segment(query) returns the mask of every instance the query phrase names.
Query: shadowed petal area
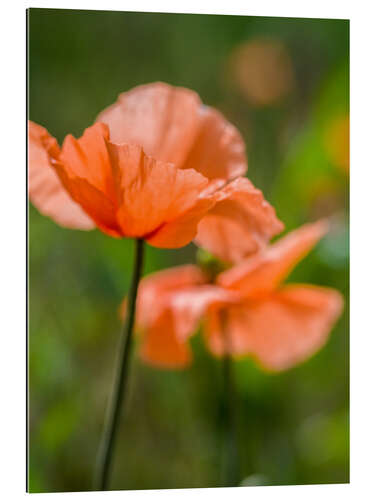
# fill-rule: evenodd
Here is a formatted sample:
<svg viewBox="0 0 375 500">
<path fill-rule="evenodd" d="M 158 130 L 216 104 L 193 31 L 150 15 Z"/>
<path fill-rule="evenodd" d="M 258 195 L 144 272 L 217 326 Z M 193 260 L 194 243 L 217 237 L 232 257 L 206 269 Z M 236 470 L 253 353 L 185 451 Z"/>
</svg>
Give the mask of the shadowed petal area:
<svg viewBox="0 0 375 500">
<path fill-rule="evenodd" d="M 288 276 L 293 269 L 307 254 L 326 233 L 328 229 L 328 223 L 324 220 L 309 224 L 306 224 L 277 241 L 277 242 L 258 254 L 246 260 L 232 268 L 220 274 L 217 279 L 218 284 L 222 286 L 240 291 L 242 294 L 250 298 L 260 296 L 273 290 Z"/>
<path fill-rule="evenodd" d="M 200 97 L 194 92 L 184 88 L 174 87 L 164 83 L 159 82 L 151 84 L 138 86 L 128 92 L 120 94 L 117 101 L 98 115 L 97 121 L 105 123 L 109 126 L 112 141 L 116 143 L 131 143 L 141 145 L 147 154 L 159 160 L 173 163 L 178 167 L 182 165 L 192 145 L 198 130 L 199 122 L 198 112 L 201 105 Z"/>
<path fill-rule="evenodd" d="M 179 340 L 175 334 L 173 327 L 173 319 L 170 311 L 166 310 L 152 323 L 144 334 L 141 346 L 141 356 L 145 362 L 159 367 L 172 369 L 183 368 L 191 363 L 192 355 L 188 343 Z"/>
<path fill-rule="evenodd" d="M 233 125 L 229 123 L 221 113 L 210 107 L 202 106 L 199 113 L 200 121 L 200 125 L 198 134 L 182 168 L 194 168 L 210 179 L 218 178 L 227 179 L 231 179 L 245 174 L 247 167 L 246 148 L 243 140 L 239 132 Z"/>
<path fill-rule="evenodd" d="M 142 237 L 148 240 L 151 244 L 155 244 L 155 237 L 158 231 L 169 223 L 181 224 L 181 218 L 196 206 L 199 201 L 199 196 L 208 183 L 208 179 L 192 169 L 186 170 L 177 169 L 174 165 L 155 160 L 144 153 L 140 146 L 123 144 L 119 145 L 107 142 L 107 145 L 117 185 L 120 187 L 120 204 L 117 214 L 118 220 L 124 234 L 129 237 Z M 189 231 L 184 220 L 184 226 L 181 230 L 185 235 L 184 245 L 190 242 L 194 235 L 189 236 Z M 168 244 L 172 247 L 180 246 L 180 241 L 176 241 L 177 235 L 175 235 Z"/>
<path fill-rule="evenodd" d="M 247 178 L 238 178 L 217 191 L 215 195 L 217 201 L 215 205 L 199 223 L 197 235 L 195 239 L 196 244 L 204 248 L 225 262 L 236 262 L 257 251 L 267 243 L 271 237 L 277 234 L 283 229 L 283 225 L 277 217 L 274 208 L 265 200 L 261 191 L 255 188 Z"/>
<path fill-rule="evenodd" d="M 117 222 L 115 206 L 111 200 L 107 198 L 104 194 L 86 180 L 75 176 L 70 177 L 67 173 L 65 166 L 58 161 L 54 161 L 53 166 L 62 183 L 71 196 L 94 221 L 96 226 L 101 229 L 104 233 L 114 237 L 119 237 L 123 236 L 120 228 Z"/>
<path fill-rule="evenodd" d="M 174 322 L 174 331 L 179 340 L 185 340 L 195 332 L 204 313 L 211 308 L 216 308 L 223 305 L 237 303 L 240 297 L 234 293 L 219 287 L 212 285 L 202 285 L 198 287 L 185 288 L 171 294 L 167 300 L 169 308 L 173 316 Z"/>
<path fill-rule="evenodd" d="M 71 196 L 94 221 L 97 227 L 110 236 L 119 237 L 123 236 L 117 217 L 117 199 L 111 162 L 107 147 L 109 133 L 107 126 L 98 123 L 85 130 L 83 136 L 77 140 L 71 136 L 66 137 L 59 158 L 52 161 L 52 165 L 65 188 Z"/>
<path fill-rule="evenodd" d="M 115 200 L 115 191 L 112 170 L 106 144 L 109 139 L 109 131 L 107 126 L 101 123 L 97 123 L 85 130 L 83 136 L 76 140 L 72 135 L 68 135 L 64 141 L 60 157 L 60 161 L 70 177 L 78 177 L 85 180 L 91 185 L 104 194 L 114 202 Z"/>
<path fill-rule="evenodd" d="M 73 229 L 89 230 L 95 228 L 94 222 L 71 197 L 65 189 L 55 171 L 51 166 L 50 159 L 54 157 L 58 157 L 60 150 L 56 140 L 48 133 L 46 129 L 30 121 L 29 122 L 28 159 L 28 186 L 30 199 L 34 206 L 44 215 L 48 216 L 61 226 Z"/>
<path fill-rule="evenodd" d="M 231 307 L 226 310 L 227 318 L 226 334 L 230 336 L 231 353 L 238 356 L 247 355 L 253 355 L 265 369 L 272 371 L 282 371 L 306 360 L 324 345 L 332 328 L 342 311 L 343 303 L 341 295 L 336 291 L 331 289 L 305 285 L 289 285 L 264 300 L 252 301 L 244 305 Z M 205 326 L 205 334 L 208 345 L 213 353 L 220 356 L 224 353 L 224 336 L 223 325 L 217 312 L 211 311 Z"/>
<path fill-rule="evenodd" d="M 216 201 L 211 197 L 197 199 L 196 203 L 187 211 L 175 219 L 162 225 L 156 232 L 145 238 L 150 245 L 161 248 L 177 248 L 185 246 L 193 240 L 197 233 L 197 226 L 200 221 L 214 205 Z"/>
</svg>

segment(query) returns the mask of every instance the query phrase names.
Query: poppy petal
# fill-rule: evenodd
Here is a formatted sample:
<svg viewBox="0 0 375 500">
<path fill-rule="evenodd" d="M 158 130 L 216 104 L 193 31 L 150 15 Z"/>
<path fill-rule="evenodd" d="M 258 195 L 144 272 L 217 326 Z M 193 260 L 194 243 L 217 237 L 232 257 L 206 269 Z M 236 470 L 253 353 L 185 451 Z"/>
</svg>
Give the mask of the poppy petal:
<svg viewBox="0 0 375 500">
<path fill-rule="evenodd" d="M 268 293 L 276 288 L 289 274 L 293 269 L 307 254 L 326 233 L 328 229 L 328 224 L 326 220 L 321 220 L 314 223 L 304 225 L 298 229 L 291 232 L 263 251 L 253 257 L 250 257 L 234 267 L 220 274 L 217 279 L 218 284 L 227 288 L 238 290 L 244 295 L 248 297 L 255 297 Z"/>
<path fill-rule="evenodd" d="M 143 343 L 142 352 L 146 361 L 161 365 L 173 366 L 186 364 L 191 359 L 190 350 L 187 343 L 188 338 L 195 332 L 202 316 L 209 307 L 231 303 L 238 298 L 234 293 L 215 286 L 207 284 L 207 277 L 198 267 L 191 265 L 186 265 L 154 273 L 141 280 L 137 301 L 136 316 L 136 327 L 143 335 Z M 123 314 L 125 307 L 123 302 L 121 309 Z"/>
<path fill-rule="evenodd" d="M 46 129 L 35 123 L 29 121 L 28 160 L 28 180 L 29 196 L 32 203 L 43 215 L 48 216 L 61 226 L 73 229 L 90 230 L 95 228 L 94 222 L 71 197 L 64 187 L 52 166 L 50 161 L 52 157 L 58 157 L 60 153 L 60 149 L 55 139 L 48 133 Z"/>
<path fill-rule="evenodd" d="M 197 200 L 193 207 L 175 219 L 162 225 L 158 230 L 146 238 L 150 245 L 161 248 L 179 248 L 184 246 L 191 242 L 197 233 L 197 226 L 200 221 L 214 205 L 216 201 L 211 197 L 203 198 Z"/>
<path fill-rule="evenodd" d="M 226 328 L 229 333 L 232 354 L 240 356 L 249 355 L 255 357 L 262 367 L 271 371 L 280 371 L 288 369 L 304 361 L 310 357 L 324 345 L 334 324 L 342 312 L 343 302 L 341 294 L 332 289 L 306 285 L 288 285 L 265 300 L 253 301 L 248 304 L 227 309 L 227 319 Z M 206 324 L 206 337 L 209 347 L 213 353 L 220 356 L 224 351 L 222 324 L 217 313 L 211 311 L 209 320 Z"/>
<path fill-rule="evenodd" d="M 190 349 L 187 342 L 189 338 L 197 329 L 200 321 L 206 311 L 210 308 L 235 303 L 238 298 L 234 293 L 212 285 L 201 285 L 197 286 L 184 287 L 173 290 L 160 291 L 154 301 L 144 299 L 151 299 L 152 294 L 144 298 L 141 291 L 140 300 L 137 304 L 137 326 L 143 334 L 143 342 L 142 353 L 145 360 L 152 363 L 171 367 L 182 366 L 191 361 Z"/>
<path fill-rule="evenodd" d="M 169 311 L 166 311 L 156 319 L 144 334 L 141 346 L 141 356 L 145 362 L 161 368 L 172 369 L 184 368 L 191 363 L 192 356 L 190 347 L 187 343 L 178 339 L 173 330 L 173 320 Z"/>
<path fill-rule="evenodd" d="M 117 213 L 118 220 L 124 234 L 130 237 L 141 237 L 147 239 L 152 244 L 152 234 L 166 224 L 177 220 L 196 205 L 200 193 L 208 185 L 208 179 L 192 169 L 182 170 L 170 164 L 155 160 L 144 153 L 140 146 L 124 144 L 120 145 L 108 142 L 107 145 L 113 170 L 119 179 L 116 183 L 121 186 L 122 196 L 121 204 Z M 180 243 L 173 241 L 170 246 L 175 247 Z M 192 235 L 184 244 L 189 243 L 194 235 Z"/>
<path fill-rule="evenodd" d="M 159 160 L 174 163 L 178 168 L 182 165 L 192 145 L 198 130 L 199 122 L 198 114 L 201 103 L 198 95 L 194 92 L 184 88 L 176 87 L 160 82 L 142 85 L 119 95 L 118 100 L 98 115 L 97 121 L 105 123 L 109 126 L 112 141 L 116 143 L 128 143 L 141 145 L 147 154 Z"/>
<path fill-rule="evenodd" d="M 106 197 L 103 193 L 85 179 L 69 175 L 60 161 L 54 161 L 53 166 L 61 182 L 72 197 L 95 222 L 96 226 L 101 229 L 104 233 L 114 237 L 122 237 L 121 230 L 117 222 L 116 215 L 116 208 L 112 201 Z"/>
<path fill-rule="evenodd" d="M 226 120 L 222 114 L 212 108 L 203 106 L 197 94 L 191 90 L 159 82 L 151 84 L 142 85 L 120 95 L 115 103 L 98 115 L 97 121 L 109 124 L 112 142 L 140 144 L 147 154 L 159 160 L 173 163 L 179 168 L 187 169 L 192 168 L 209 178 L 218 178 L 231 179 L 245 173 L 247 169 L 247 162 L 244 142 L 238 130 Z"/>
<path fill-rule="evenodd" d="M 104 194 L 115 203 L 115 192 L 112 169 L 106 144 L 109 139 L 109 131 L 107 126 L 101 123 L 97 123 L 86 129 L 83 134 L 79 139 L 75 139 L 72 135 L 68 135 L 65 139 L 61 150 L 60 160 L 70 177 L 78 177 L 85 180 L 91 185 Z"/>
<path fill-rule="evenodd" d="M 179 340 L 186 340 L 197 330 L 199 322 L 203 316 L 209 309 L 219 307 L 225 305 L 236 303 L 240 300 L 240 297 L 234 293 L 217 286 L 211 285 L 202 285 L 198 287 L 185 288 L 170 294 L 167 300 L 167 306 L 173 315 L 174 323 L 174 331 Z"/>
<path fill-rule="evenodd" d="M 204 248 L 222 260 L 229 262 L 236 262 L 255 252 L 264 246 L 272 236 L 276 235 L 283 229 L 283 225 L 277 217 L 274 208 L 265 200 L 261 191 L 255 188 L 247 178 L 237 178 L 216 192 L 216 204 L 199 223 L 197 235 L 195 239 L 196 244 Z"/>
<path fill-rule="evenodd" d="M 216 178 L 231 179 L 245 174 L 247 167 L 246 149 L 245 144 L 238 130 L 231 124 L 230 124 L 220 112 L 210 107 L 202 106 L 199 111 L 200 122 L 199 131 L 197 136 L 186 160 L 182 168 L 193 168 L 212 180 Z"/>
<path fill-rule="evenodd" d="M 142 279 L 139 288 L 136 310 L 136 314 L 137 324 L 142 328 L 147 328 L 161 313 L 165 307 L 165 300 L 171 292 L 175 292 L 182 288 L 205 284 L 207 278 L 197 266 L 191 265 L 184 265 L 156 272 L 149 275 Z"/>
</svg>

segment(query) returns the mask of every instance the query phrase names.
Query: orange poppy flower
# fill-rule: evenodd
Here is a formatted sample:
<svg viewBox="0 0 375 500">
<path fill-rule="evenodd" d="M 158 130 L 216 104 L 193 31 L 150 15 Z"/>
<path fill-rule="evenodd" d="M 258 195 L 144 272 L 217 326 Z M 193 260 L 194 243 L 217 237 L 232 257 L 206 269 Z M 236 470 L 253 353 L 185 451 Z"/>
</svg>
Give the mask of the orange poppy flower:
<svg viewBox="0 0 375 500">
<path fill-rule="evenodd" d="M 325 343 L 332 327 L 342 311 L 343 303 L 341 294 L 333 289 L 309 285 L 294 284 L 280 285 L 300 260 L 306 255 L 325 233 L 327 229 L 326 222 L 321 221 L 311 224 L 307 224 L 287 235 L 265 250 L 218 275 L 214 284 L 210 284 L 202 271 L 197 266 L 183 266 L 153 274 L 142 280 L 137 303 L 137 328 L 142 334 L 141 355 L 145 361 L 163 368 L 175 368 L 187 366 L 192 359 L 188 339 L 197 329 L 199 322 L 202 318 L 204 337 L 210 351 L 218 357 L 228 353 L 234 356 L 252 356 L 265 370 L 278 371 L 287 369 L 305 360 L 313 354 Z"/>
<path fill-rule="evenodd" d="M 189 90 L 157 83 L 138 87 L 120 96 L 118 101 L 100 114 L 96 123 L 87 129 L 79 140 L 68 134 L 61 148 L 47 130 L 33 122 L 29 122 L 29 189 L 30 199 L 39 211 L 64 227 L 89 230 L 96 227 L 110 236 L 143 238 L 156 247 L 176 248 L 186 245 L 196 236 L 201 245 L 221 256 L 225 255 L 231 261 L 232 255 L 228 242 L 220 242 L 209 221 L 219 219 L 223 228 L 248 235 L 234 249 L 235 257 L 253 252 L 283 229 L 273 209 L 249 180 L 239 176 L 246 171 L 245 147 L 239 132 L 216 110 L 203 106 L 196 93 Z"/>
</svg>

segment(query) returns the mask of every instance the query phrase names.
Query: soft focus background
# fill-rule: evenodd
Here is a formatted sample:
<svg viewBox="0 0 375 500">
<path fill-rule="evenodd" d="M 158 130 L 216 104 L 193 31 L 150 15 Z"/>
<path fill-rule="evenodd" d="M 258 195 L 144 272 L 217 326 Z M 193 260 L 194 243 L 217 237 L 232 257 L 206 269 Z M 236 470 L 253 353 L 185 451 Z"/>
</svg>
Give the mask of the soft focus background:
<svg viewBox="0 0 375 500">
<path fill-rule="evenodd" d="M 271 485 L 349 482 L 349 369 L 348 316 L 349 268 L 348 239 L 349 109 L 349 21 L 342 20 L 302 19 L 33 9 L 29 10 L 29 117 L 47 128 L 60 142 L 69 131 L 78 137 L 102 109 L 115 101 L 118 94 L 144 82 L 164 81 L 196 90 L 206 104 L 217 107 L 238 127 L 247 142 L 250 178 L 273 204 L 288 230 L 325 215 L 334 215 L 334 229 L 295 271 L 289 280 L 314 283 L 335 287 L 346 296 L 346 308 L 326 347 L 306 363 L 280 375 L 263 374 L 250 359 L 237 362 L 235 368 L 238 387 L 238 441 L 240 448 L 242 485 Z M 112 379 L 119 329 L 118 306 L 128 289 L 132 268 L 133 242 L 114 240 L 96 231 L 87 233 L 62 229 L 30 207 L 29 242 L 29 439 L 29 475 L 31 492 L 90 490 L 93 468 Z M 223 397 L 220 363 L 208 355 L 198 335 L 192 341 L 196 356 L 191 369 L 184 371 L 160 371 L 142 364 L 135 353 L 132 369 L 130 405 L 122 421 L 111 486 L 116 489 L 134 489 L 220 486 L 220 409 Z M 195 260 L 196 249 L 192 244 L 182 250 L 168 251 L 147 247 L 145 273 Z"/>
</svg>

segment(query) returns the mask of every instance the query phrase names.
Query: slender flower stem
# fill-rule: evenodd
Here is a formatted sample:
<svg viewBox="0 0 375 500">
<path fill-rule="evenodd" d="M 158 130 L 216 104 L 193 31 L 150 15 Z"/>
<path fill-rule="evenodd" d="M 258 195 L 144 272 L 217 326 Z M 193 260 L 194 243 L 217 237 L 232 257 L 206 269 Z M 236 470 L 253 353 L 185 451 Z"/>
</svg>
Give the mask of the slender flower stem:
<svg viewBox="0 0 375 500">
<path fill-rule="evenodd" d="M 230 352 L 230 338 L 227 325 L 227 315 L 225 311 L 222 311 L 221 316 L 223 334 L 224 338 L 225 354 L 222 361 L 223 375 L 223 440 L 222 473 L 222 486 L 232 487 L 238 485 L 240 479 L 239 474 L 239 456 L 237 444 L 236 425 L 236 411 L 237 401 L 233 369 L 233 364 Z"/>
<path fill-rule="evenodd" d="M 129 362 L 132 343 L 132 334 L 135 316 L 135 310 L 138 287 L 142 272 L 144 248 L 143 240 L 136 239 L 135 261 L 131 286 L 128 298 L 128 304 L 127 315 L 122 334 L 119 352 L 119 356 L 111 398 L 109 403 L 108 410 L 100 447 L 98 454 L 97 466 L 94 479 L 94 489 L 99 490 L 107 490 L 111 466 L 116 439 L 118 433 L 119 423 L 123 401 L 126 396 L 128 377 Z"/>
</svg>

